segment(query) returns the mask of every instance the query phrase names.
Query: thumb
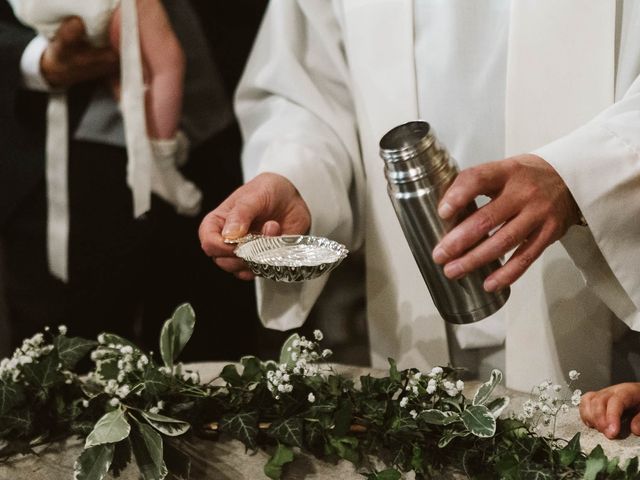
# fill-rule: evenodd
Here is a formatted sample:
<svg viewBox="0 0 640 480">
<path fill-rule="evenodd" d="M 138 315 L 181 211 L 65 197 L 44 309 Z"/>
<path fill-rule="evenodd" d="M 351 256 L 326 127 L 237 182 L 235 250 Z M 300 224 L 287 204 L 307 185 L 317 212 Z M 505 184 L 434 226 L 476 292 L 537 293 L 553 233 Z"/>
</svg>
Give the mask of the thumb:
<svg viewBox="0 0 640 480">
<path fill-rule="evenodd" d="M 222 237 L 229 239 L 235 239 L 243 236 L 247 234 L 251 225 L 260 212 L 257 204 L 250 201 L 238 201 L 231 210 L 226 217 L 225 224 L 222 231 Z"/>
<path fill-rule="evenodd" d="M 85 41 L 86 37 L 85 27 L 83 21 L 78 17 L 70 17 L 65 19 L 58 30 L 56 36 L 63 46 L 71 46 Z"/>
</svg>

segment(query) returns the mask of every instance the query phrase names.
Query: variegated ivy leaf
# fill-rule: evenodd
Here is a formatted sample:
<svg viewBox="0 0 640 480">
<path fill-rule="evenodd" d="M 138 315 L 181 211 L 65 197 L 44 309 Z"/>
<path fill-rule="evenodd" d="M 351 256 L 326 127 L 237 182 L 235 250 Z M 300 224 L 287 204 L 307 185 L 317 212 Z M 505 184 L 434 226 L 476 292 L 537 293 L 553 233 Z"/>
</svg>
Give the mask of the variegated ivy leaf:
<svg viewBox="0 0 640 480">
<path fill-rule="evenodd" d="M 469 436 L 469 432 L 449 431 L 445 431 L 438 442 L 438 447 L 443 448 L 447 446 L 450 442 L 456 438 Z"/>
<path fill-rule="evenodd" d="M 418 419 L 426 423 L 436 425 L 448 425 L 460 421 L 460 416 L 458 413 L 449 411 L 444 411 L 433 409 L 429 409 L 431 410 L 426 410 L 420 413 L 417 418 Z"/>
<path fill-rule="evenodd" d="M 293 334 L 286 340 L 281 349 L 280 356 L 279 360 L 281 364 L 286 364 L 290 367 L 294 366 L 296 362 L 293 358 L 294 352 L 297 356 L 300 352 L 300 348 L 292 346 L 295 342 L 299 342 L 300 338 L 299 334 Z"/>
<path fill-rule="evenodd" d="M 491 373 L 490 379 L 486 382 L 481 385 L 477 391 L 473 399 L 472 404 L 475 405 L 484 405 L 497 385 L 502 381 L 503 375 L 500 370 L 494 369 Z"/>
<path fill-rule="evenodd" d="M 149 412 L 142 412 L 142 416 L 146 419 L 149 424 L 161 433 L 173 437 L 182 435 L 188 431 L 190 427 L 189 423 L 176 419 L 162 415 Z"/>
<path fill-rule="evenodd" d="M 193 334 L 195 323 L 195 313 L 190 304 L 183 304 L 177 308 L 171 318 L 164 323 L 161 333 L 160 344 L 161 355 L 166 367 L 172 368 L 175 361 Z"/>
<path fill-rule="evenodd" d="M 93 430 L 88 436 L 85 442 L 85 449 L 102 444 L 116 443 L 128 437 L 131 430 L 130 424 L 126 420 L 124 412 L 120 409 L 116 409 L 104 415 L 96 424 Z"/>
<path fill-rule="evenodd" d="M 495 434 L 496 428 L 496 420 L 488 408 L 483 405 L 471 405 L 464 410 L 461 416 L 462 421 L 469 432 L 478 437 L 485 438 L 490 438 Z"/>
<path fill-rule="evenodd" d="M 102 480 L 107 474 L 113 460 L 115 444 L 102 444 L 84 450 L 80 456 L 76 461 L 74 465 L 74 480 Z"/>
<path fill-rule="evenodd" d="M 287 445 L 303 448 L 303 422 L 301 418 L 294 418 L 291 418 L 275 421 L 268 430 L 269 435 Z"/>
<path fill-rule="evenodd" d="M 510 402 L 510 399 L 507 397 L 499 397 L 489 402 L 486 406 L 491 412 L 495 419 L 499 418 L 503 411 L 506 409 Z"/>
<path fill-rule="evenodd" d="M 161 435 L 149 426 L 138 422 L 135 429 L 131 432 L 131 444 L 134 455 L 141 474 L 144 480 L 163 480 L 169 473 L 163 458 L 163 443 Z"/>
</svg>

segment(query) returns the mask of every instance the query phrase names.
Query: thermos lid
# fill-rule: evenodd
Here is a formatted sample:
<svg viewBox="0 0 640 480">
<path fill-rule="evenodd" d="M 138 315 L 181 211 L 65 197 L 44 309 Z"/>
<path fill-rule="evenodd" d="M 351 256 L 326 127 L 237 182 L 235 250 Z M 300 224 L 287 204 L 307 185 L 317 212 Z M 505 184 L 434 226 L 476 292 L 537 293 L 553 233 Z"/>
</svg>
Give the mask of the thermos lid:
<svg viewBox="0 0 640 480">
<path fill-rule="evenodd" d="M 436 141 L 436 137 L 432 133 L 430 124 L 424 121 L 413 121 L 401 125 L 394 128 L 384 135 L 380 142 L 380 156 L 387 162 L 405 161 L 413 158 L 427 151 Z"/>
</svg>

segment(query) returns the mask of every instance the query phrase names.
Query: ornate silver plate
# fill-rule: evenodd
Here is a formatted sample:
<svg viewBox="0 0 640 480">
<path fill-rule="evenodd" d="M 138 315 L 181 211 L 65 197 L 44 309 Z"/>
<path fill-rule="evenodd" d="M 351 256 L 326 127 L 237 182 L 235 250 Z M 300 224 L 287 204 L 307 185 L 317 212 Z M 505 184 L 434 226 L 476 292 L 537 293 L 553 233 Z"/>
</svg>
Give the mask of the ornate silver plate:
<svg viewBox="0 0 640 480">
<path fill-rule="evenodd" d="M 251 235 L 238 240 L 239 244 L 235 251 L 236 255 L 244 260 L 255 275 L 281 282 L 289 283 L 310 280 L 329 272 L 338 266 L 348 254 L 348 250 L 342 245 L 334 241 L 322 237 L 299 235 L 289 235 L 270 237 Z"/>
</svg>

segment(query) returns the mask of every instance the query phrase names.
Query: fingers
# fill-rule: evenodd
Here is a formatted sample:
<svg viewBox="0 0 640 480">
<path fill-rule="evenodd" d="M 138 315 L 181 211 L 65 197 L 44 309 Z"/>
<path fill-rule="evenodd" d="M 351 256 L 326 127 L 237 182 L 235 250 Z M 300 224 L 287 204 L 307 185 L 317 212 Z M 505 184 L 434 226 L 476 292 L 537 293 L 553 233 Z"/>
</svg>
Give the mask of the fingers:
<svg viewBox="0 0 640 480">
<path fill-rule="evenodd" d="M 75 16 L 67 18 L 63 21 L 56 34 L 56 37 L 60 42 L 62 48 L 81 43 L 85 41 L 85 27 L 81 18 Z"/>
<path fill-rule="evenodd" d="M 639 436 L 640 436 L 640 412 L 639 412 L 632 418 L 630 426 L 631 431 L 634 435 Z"/>
<path fill-rule="evenodd" d="M 604 418 L 604 422 L 600 426 L 599 430 L 603 433 L 610 439 L 616 438 L 620 432 L 620 420 L 625 409 L 625 405 L 620 398 L 614 395 L 608 400 L 606 407 L 606 413 Z"/>
<path fill-rule="evenodd" d="M 503 289 L 512 284 L 521 277 L 536 259 L 541 255 L 548 245 L 553 242 L 553 237 L 544 230 L 535 233 L 524 241 L 504 265 L 485 279 L 484 286 L 485 291 L 490 292 L 495 292 Z"/>
<path fill-rule="evenodd" d="M 274 221 L 269 221 L 264 224 L 264 225 L 262 229 L 262 234 L 266 236 L 277 236 L 282 234 L 282 230 L 279 223 Z"/>
<path fill-rule="evenodd" d="M 477 196 L 482 195 L 492 196 L 495 192 L 500 190 L 504 184 L 504 179 L 503 170 L 498 162 L 492 162 L 477 167 L 466 170 L 460 173 L 454 181 L 441 200 L 438 210 L 439 215 L 444 219 L 452 218 L 469 205 Z"/>
<path fill-rule="evenodd" d="M 496 199 L 477 211 L 447 234 L 433 251 L 434 261 L 439 264 L 443 264 L 461 256 L 471 247 L 487 237 L 490 232 L 517 213 L 517 208 L 513 202 L 505 202 L 500 199 Z M 476 251 L 476 254 L 483 254 L 492 257 L 488 262 L 498 258 L 518 245 L 533 228 L 525 232 L 518 232 L 518 236 L 522 237 L 518 243 L 515 237 L 506 235 L 512 235 L 510 231 L 515 229 L 512 225 L 511 230 L 505 228 L 500 237 L 491 239 L 484 243 L 482 251 Z M 462 271 L 460 275 L 446 275 L 450 278 L 457 278 L 462 275 Z M 495 256 L 491 249 L 497 249 Z"/>
<path fill-rule="evenodd" d="M 226 217 L 224 227 L 222 231 L 222 237 L 229 239 L 235 239 L 243 236 L 247 234 L 255 218 L 261 214 L 261 205 L 253 196 L 245 196 L 235 202 L 232 209 L 228 213 Z"/>
<path fill-rule="evenodd" d="M 579 411 L 581 419 L 585 425 L 591 428 L 594 428 L 593 417 L 594 419 L 591 409 L 591 403 L 595 395 L 594 391 L 583 394 L 579 407 Z"/>
</svg>

